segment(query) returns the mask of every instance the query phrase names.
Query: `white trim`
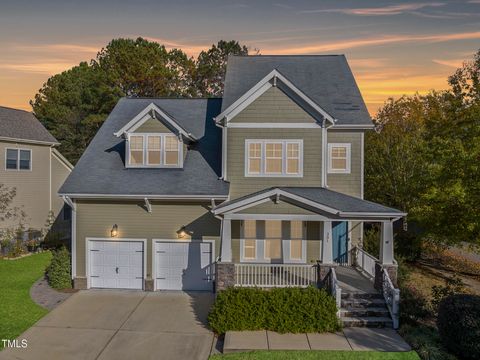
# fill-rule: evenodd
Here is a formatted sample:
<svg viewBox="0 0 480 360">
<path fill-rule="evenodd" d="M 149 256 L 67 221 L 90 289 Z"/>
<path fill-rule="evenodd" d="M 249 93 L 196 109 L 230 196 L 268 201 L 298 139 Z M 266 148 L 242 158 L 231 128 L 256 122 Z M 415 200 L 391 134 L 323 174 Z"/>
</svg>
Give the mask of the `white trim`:
<svg viewBox="0 0 480 360">
<path fill-rule="evenodd" d="M 77 208 L 75 203 L 67 196 L 62 196 L 64 201 L 71 209 L 71 267 L 72 265 L 71 273 L 71 277 L 73 280 L 76 276 L 77 251 L 76 244 L 76 222 Z"/>
<path fill-rule="evenodd" d="M 351 144 L 349 143 L 328 143 L 328 173 L 333 174 L 350 174 L 351 172 Z M 346 168 L 344 169 L 336 169 L 332 168 L 332 149 L 335 147 L 342 147 L 346 149 Z"/>
<path fill-rule="evenodd" d="M 360 183 L 361 188 L 360 191 L 360 198 L 363 199 L 364 199 L 364 134 L 362 131 L 361 136 L 361 140 L 360 159 L 360 178 L 361 176 Z"/>
<path fill-rule="evenodd" d="M 2 136 L 0 136 L 0 140 L 3 141 L 5 141 L 17 143 L 23 143 L 34 144 L 54 146 L 55 145 L 60 145 L 60 143 L 58 142 L 53 142 L 36 140 L 24 139 L 18 138 L 14 138 Z"/>
<path fill-rule="evenodd" d="M 277 85 L 278 80 L 285 84 L 290 89 L 316 111 L 333 124 L 335 123 L 335 119 L 299 89 L 279 72 L 278 70 L 274 69 L 238 99 L 219 115 L 214 119 L 217 123 L 226 117 L 227 126 L 229 120 L 230 120 L 270 88 Z M 273 85 L 271 82 L 273 80 Z"/>
<path fill-rule="evenodd" d="M 52 155 L 57 158 L 58 161 L 71 172 L 72 171 L 74 166 L 56 149 L 53 147 L 51 147 L 52 151 Z"/>
<path fill-rule="evenodd" d="M 133 131 L 144 123 L 146 121 L 151 118 L 150 111 L 154 111 L 156 112 L 173 127 L 182 134 L 191 140 L 195 140 L 194 136 L 190 133 L 188 133 L 169 116 L 153 103 L 151 103 L 138 114 L 123 127 L 118 131 L 113 134 L 118 137 L 119 137 L 126 133 Z"/>
<path fill-rule="evenodd" d="M 343 212 L 339 210 L 310 200 L 287 192 L 276 188 L 269 191 L 225 206 L 219 209 L 211 209 L 214 215 L 224 214 L 232 218 L 233 214 L 229 214 L 232 212 L 238 211 L 239 208 L 243 209 L 255 206 L 262 203 L 267 199 L 273 196 L 278 195 L 282 196 L 288 199 L 294 200 L 320 210 L 331 214 L 336 217 L 330 219 L 333 221 L 340 220 L 347 218 L 352 218 L 349 220 L 367 220 L 367 218 L 380 218 L 403 217 L 407 213 L 360 212 Z"/>
<path fill-rule="evenodd" d="M 52 211 L 52 147 L 49 147 L 49 212 Z"/>
<path fill-rule="evenodd" d="M 143 242 L 143 277 L 142 290 L 145 290 L 145 283 L 147 271 L 147 239 L 143 238 L 118 238 L 114 237 L 106 238 L 90 237 L 86 237 L 86 264 L 85 271 L 87 282 L 87 289 L 90 289 L 90 271 L 89 267 L 90 263 L 90 241 L 101 241 L 114 242 L 118 241 L 133 242 Z"/>
<path fill-rule="evenodd" d="M 327 177 L 326 162 L 327 144 L 326 146 L 327 140 L 327 130 L 325 126 L 324 125 L 326 124 L 323 124 L 321 132 L 322 149 L 321 158 L 321 186 L 323 187 L 327 187 Z"/>
<path fill-rule="evenodd" d="M 183 160 L 184 156 L 183 151 L 183 143 L 175 134 L 171 133 L 128 133 L 126 141 L 126 160 L 125 167 L 128 168 L 183 168 Z M 134 165 L 130 164 L 130 138 L 133 136 L 143 137 L 143 155 L 142 160 L 143 164 Z M 152 165 L 148 164 L 148 137 L 160 137 L 161 139 L 160 148 L 161 160 L 161 164 L 157 165 Z M 178 144 L 178 163 L 175 165 L 165 165 L 166 157 L 166 137 L 176 137 Z"/>
<path fill-rule="evenodd" d="M 332 219 L 319 215 L 303 215 L 281 214 L 229 214 L 224 216 L 225 219 L 236 220 L 283 220 L 288 221 L 292 220 L 311 221 L 329 221 Z"/>
<path fill-rule="evenodd" d="M 240 223 L 240 262 L 243 263 L 257 263 L 261 262 L 264 263 L 266 262 L 263 256 L 264 248 L 262 244 L 262 252 L 261 250 L 262 257 L 259 256 L 259 246 L 260 242 L 257 235 L 255 239 L 251 238 L 245 239 L 244 232 L 244 223 L 242 220 Z M 245 258 L 245 240 L 255 240 L 255 258 Z M 258 234 L 257 223 L 255 220 L 255 228 L 256 234 Z M 249 219 L 244 219 L 247 220 L 251 220 Z"/>
<path fill-rule="evenodd" d="M 245 144 L 244 177 L 303 177 L 303 139 L 246 139 Z M 266 144 L 282 144 L 282 173 L 266 173 Z M 298 144 L 299 148 L 298 166 L 299 172 L 297 173 L 287 173 L 287 150 L 288 144 Z M 261 144 L 260 165 L 260 173 L 249 173 L 249 144 Z"/>
<path fill-rule="evenodd" d="M 228 135 L 226 127 L 222 127 L 222 150 L 223 148 L 222 155 L 222 179 L 227 182 L 227 139 Z"/>
<path fill-rule="evenodd" d="M 68 196 L 72 198 L 76 198 L 95 199 L 99 198 L 104 199 L 138 199 L 143 200 L 146 196 L 151 200 L 160 200 L 164 199 L 173 200 L 208 200 L 215 199 L 224 200 L 228 198 L 228 195 L 162 195 L 140 194 L 131 195 L 127 194 L 93 194 L 71 193 L 59 193 L 60 196 Z"/>
<path fill-rule="evenodd" d="M 297 128 L 301 129 L 310 128 L 318 128 L 322 126 L 317 123 L 249 123 L 243 122 L 241 123 L 229 123 L 225 126 L 228 128 L 265 128 L 269 129 L 274 128 Z"/>
<path fill-rule="evenodd" d="M 16 171 L 25 172 L 32 171 L 33 169 L 33 153 L 32 149 L 26 148 L 17 147 L 15 148 L 9 147 L 5 147 L 5 155 L 4 153 L 5 159 L 5 166 L 4 170 L 8 172 L 12 172 Z M 16 150 L 17 152 L 17 164 L 16 169 L 11 169 L 7 168 L 7 156 L 8 150 Z M 29 169 L 20 169 L 20 163 L 21 159 L 20 158 L 20 151 L 27 151 L 31 154 L 30 155 Z"/>
<path fill-rule="evenodd" d="M 210 257 L 211 265 L 211 278 L 214 278 L 214 268 L 213 268 L 215 261 L 215 240 L 211 239 L 196 240 L 194 239 L 167 239 L 153 238 L 152 241 L 152 255 L 151 253 L 152 259 L 152 268 L 151 275 L 153 282 L 153 290 L 156 291 L 158 290 L 156 286 L 156 263 L 155 256 L 156 252 L 155 245 L 157 243 L 163 243 L 167 242 L 174 243 L 190 243 L 194 242 L 199 243 L 211 243 L 211 259 Z M 212 282 L 212 292 L 213 290 L 213 280 Z"/>
<path fill-rule="evenodd" d="M 368 130 L 376 128 L 374 124 L 369 125 L 359 124 L 336 124 L 332 127 L 335 129 L 350 130 Z"/>
</svg>

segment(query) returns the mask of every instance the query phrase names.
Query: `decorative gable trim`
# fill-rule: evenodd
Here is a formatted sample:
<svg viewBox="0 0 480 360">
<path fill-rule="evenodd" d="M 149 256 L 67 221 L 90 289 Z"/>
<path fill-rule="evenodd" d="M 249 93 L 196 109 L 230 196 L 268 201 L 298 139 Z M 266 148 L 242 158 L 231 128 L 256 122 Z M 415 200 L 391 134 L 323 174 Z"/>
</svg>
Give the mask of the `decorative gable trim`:
<svg viewBox="0 0 480 360">
<path fill-rule="evenodd" d="M 239 200 L 228 201 L 219 205 L 211 210 L 214 215 L 229 215 L 237 213 L 237 212 L 266 202 L 272 200 L 272 196 L 276 199 L 281 200 L 282 198 L 291 200 L 329 214 L 334 218 L 340 219 L 343 218 L 372 218 L 379 219 L 400 218 L 406 215 L 405 213 L 395 212 L 353 212 L 343 211 L 308 199 L 278 188 L 274 188 L 267 191 Z"/>
<path fill-rule="evenodd" d="M 181 126 L 169 115 L 153 103 L 151 103 L 138 114 L 123 127 L 118 131 L 114 133 L 115 136 L 120 137 L 127 133 L 129 133 L 134 131 L 151 118 L 155 119 L 157 114 L 165 121 L 182 135 L 186 138 L 192 141 L 196 141 L 196 138 L 192 134 L 188 132 Z"/>
<path fill-rule="evenodd" d="M 307 104 L 324 118 L 334 124 L 336 120 L 326 111 L 299 89 L 276 69 L 275 69 L 256 84 L 214 119 L 218 125 L 224 118 L 226 123 L 237 115 L 269 89 L 277 86 L 277 82 L 279 81 L 287 87 L 303 100 Z"/>
</svg>

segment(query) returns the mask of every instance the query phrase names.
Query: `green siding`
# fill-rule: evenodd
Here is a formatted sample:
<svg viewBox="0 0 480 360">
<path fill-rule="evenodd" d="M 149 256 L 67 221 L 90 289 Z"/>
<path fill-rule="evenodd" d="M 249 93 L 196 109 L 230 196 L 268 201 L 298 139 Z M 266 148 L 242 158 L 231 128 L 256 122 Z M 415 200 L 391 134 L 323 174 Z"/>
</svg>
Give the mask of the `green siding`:
<svg viewBox="0 0 480 360">
<path fill-rule="evenodd" d="M 328 143 L 351 143 L 351 170 L 350 174 L 327 174 L 327 184 L 330 189 L 336 191 L 361 198 L 361 144 L 362 132 L 354 132 L 338 131 L 328 130 L 327 135 Z"/>
<path fill-rule="evenodd" d="M 296 103 L 282 91 L 276 87 L 272 87 L 263 94 L 248 106 L 239 114 L 229 121 L 233 123 L 246 122 L 264 122 L 281 123 L 304 122 L 308 122 L 315 123 L 314 119 Z"/>
<path fill-rule="evenodd" d="M 169 202 L 152 202 L 152 213 L 147 213 L 142 202 L 119 202 L 79 201 L 77 205 L 77 236 L 76 240 L 77 276 L 81 277 L 85 276 L 86 237 L 110 238 L 110 232 L 113 225 L 118 224 L 118 238 L 128 238 L 147 239 L 147 277 L 151 277 L 152 239 L 167 239 L 178 240 L 177 231 L 185 224 L 187 231 L 194 233 L 190 236 L 194 240 L 215 240 L 215 259 L 218 255 L 220 247 L 220 222 L 209 211 L 209 204 Z"/>
<path fill-rule="evenodd" d="M 270 200 L 269 201 L 258 205 L 247 208 L 238 212 L 238 213 L 242 214 L 286 214 L 315 215 L 319 215 L 316 213 L 284 201 L 281 201 L 277 204 Z"/>
<path fill-rule="evenodd" d="M 58 188 L 51 189 L 50 177 L 51 165 L 51 148 L 47 145 L 41 145 L 0 141 L 0 183 L 10 188 L 16 187 L 16 195 L 12 202 L 12 206 L 21 207 L 25 212 L 27 216 L 26 223 L 26 228 L 30 228 L 39 230 L 44 228 L 49 214 L 52 198 L 59 198 L 55 195 Z M 14 149 L 18 148 L 31 150 L 31 170 L 6 170 L 5 160 L 7 147 Z M 11 220 L 5 220 L 0 225 L 0 227 L 6 228 L 19 225 Z"/>
<path fill-rule="evenodd" d="M 228 159 L 227 164 L 227 178 L 230 183 L 230 195 L 232 199 L 273 186 L 321 186 L 321 171 L 322 157 L 321 128 L 305 129 L 256 129 L 228 128 L 227 155 Z M 248 139 L 303 139 L 303 177 L 245 177 L 245 141 Z"/>
<path fill-rule="evenodd" d="M 137 133 L 171 133 L 172 131 L 159 120 L 157 119 L 150 119 L 146 121 L 145 121 L 141 126 L 134 131 Z"/>
</svg>

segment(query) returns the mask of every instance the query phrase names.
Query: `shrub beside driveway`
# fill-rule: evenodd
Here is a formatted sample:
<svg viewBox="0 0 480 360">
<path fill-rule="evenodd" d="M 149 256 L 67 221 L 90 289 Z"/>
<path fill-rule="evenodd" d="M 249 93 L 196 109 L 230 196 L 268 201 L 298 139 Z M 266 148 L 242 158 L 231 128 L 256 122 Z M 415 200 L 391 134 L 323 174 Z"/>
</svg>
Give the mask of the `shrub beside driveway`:
<svg viewBox="0 0 480 360">
<path fill-rule="evenodd" d="M 36 254 L 16 260 L 0 260 L 0 339 L 14 339 L 31 326 L 48 312 L 47 310 L 34 303 L 29 294 L 29 291 L 34 282 L 43 276 L 46 267 L 49 263 L 51 258 L 50 252 L 43 252 L 45 253 Z M 3 342 L 0 341 L 0 349 L 3 348 Z"/>
</svg>

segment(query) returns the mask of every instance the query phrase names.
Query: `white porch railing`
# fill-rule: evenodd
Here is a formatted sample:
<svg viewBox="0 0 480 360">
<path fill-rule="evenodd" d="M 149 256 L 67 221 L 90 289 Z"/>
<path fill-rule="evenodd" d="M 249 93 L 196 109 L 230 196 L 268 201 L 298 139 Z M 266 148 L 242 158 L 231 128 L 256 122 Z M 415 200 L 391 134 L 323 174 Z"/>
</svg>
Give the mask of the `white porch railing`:
<svg viewBox="0 0 480 360">
<path fill-rule="evenodd" d="M 340 317 L 341 299 L 342 290 L 341 288 L 338 281 L 335 270 L 334 268 L 330 268 L 330 270 L 327 276 L 326 281 L 327 286 L 328 290 L 330 293 L 335 299 L 336 304 L 337 308 L 337 317 Z"/>
<path fill-rule="evenodd" d="M 264 288 L 279 287 L 306 287 L 312 285 L 316 285 L 317 281 L 317 267 L 314 265 L 277 264 L 276 264 L 235 264 L 235 286 L 248 287 L 260 287 Z"/>
<path fill-rule="evenodd" d="M 372 278 L 375 278 L 375 268 L 376 264 L 379 260 L 362 249 L 356 247 L 352 249 L 352 257 L 354 257 L 353 263 L 362 271 Z"/>
<path fill-rule="evenodd" d="M 395 288 L 391 280 L 387 271 L 382 269 L 382 290 L 384 298 L 393 321 L 393 328 L 398 330 L 399 324 L 399 313 L 400 291 L 398 288 Z"/>
</svg>

